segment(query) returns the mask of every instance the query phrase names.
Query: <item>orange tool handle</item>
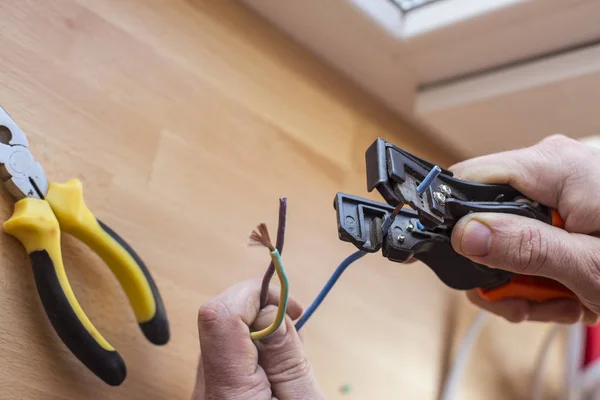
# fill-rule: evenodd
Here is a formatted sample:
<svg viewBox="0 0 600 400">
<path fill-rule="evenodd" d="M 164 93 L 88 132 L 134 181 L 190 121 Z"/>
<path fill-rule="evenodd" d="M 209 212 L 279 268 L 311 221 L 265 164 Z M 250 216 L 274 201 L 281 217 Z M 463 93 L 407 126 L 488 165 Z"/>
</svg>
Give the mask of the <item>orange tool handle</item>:
<svg viewBox="0 0 600 400">
<path fill-rule="evenodd" d="M 548 278 L 533 276 L 517 275 L 508 283 L 502 286 L 489 290 L 481 289 L 477 289 L 480 296 L 486 300 L 493 302 L 509 298 L 519 298 L 537 302 L 543 302 L 555 299 L 568 298 L 577 299 L 576 295 L 567 288 L 558 282 Z"/>
<path fill-rule="evenodd" d="M 560 299 L 564 298 L 577 299 L 576 295 L 563 285 L 558 282 L 548 278 L 533 276 L 517 275 L 508 283 L 502 286 L 488 290 L 482 289 L 477 290 L 480 296 L 484 299 L 493 302 L 508 298 L 519 298 L 537 302 L 543 302 L 555 299 Z M 552 210 L 552 225 L 564 229 L 564 221 L 557 210 Z"/>
<path fill-rule="evenodd" d="M 556 209 L 552 209 L 552 225 L 559 228 L 564 229 L 565 225 L 565 222 Z"/>
</svg>

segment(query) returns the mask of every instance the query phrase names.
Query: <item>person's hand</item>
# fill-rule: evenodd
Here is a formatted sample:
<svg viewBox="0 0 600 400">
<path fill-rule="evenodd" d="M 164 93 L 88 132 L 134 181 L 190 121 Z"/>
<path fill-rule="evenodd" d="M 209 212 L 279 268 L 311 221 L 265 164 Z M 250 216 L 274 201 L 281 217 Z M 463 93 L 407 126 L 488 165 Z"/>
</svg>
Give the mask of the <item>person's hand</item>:
<svg viewBox="0 0 600 400">
<path fill-rule="evenodd" d="M 573 300 L 555 300 L 542 303 L 534 303 L 519 299 L 507 299 L 494 303 L 483 300 L 476 292 L 469 292 L 468 297 L 475 304 L 512 322 L 520 322 L 526 320 L 565 323 L 574 323 L 582 319 L 589 324 L 595 323 L 600 312 L 600 205 L 600 150 L 559 135 L 547 138 L 533 147 L 475 158 L 456 165 L 452 169 L 459 178 L 482 183 L 503 183 L 511 185 L 533 200 L 558 210 L 565 222 L 565 231 L 528 218 L 505 214 L 475 213 L 461 219 L 453 230 L 452 243 L 456 251 L 478 263 L 522 274 L 544 276 L 560 282 L 570 289 L 581 299 L 581 303 Z"/>
<path fill-rule="evenodd" d="M 277 311 L 278 294 L 274 291 L 269 293 L 268 306 L 261 311 L 259 306 L 260 280 L 245 282 L 231 288 L 219 296 L 202 305 L 198 314 L 198 323 L 201 351 L 196 384 L 192 400 L 262 400 L 325 399 L 323 394 L 314 376 L 301 339 L 295 329 L 292 321 L 301 316 L 302 308 L 296 301 L 290 299 L 285 323 L 270 337 L 261 341 L 253 342 L 250 337 L 251 329 L 258 330 L 266 328 L 273 320 Z"/>
</svg>

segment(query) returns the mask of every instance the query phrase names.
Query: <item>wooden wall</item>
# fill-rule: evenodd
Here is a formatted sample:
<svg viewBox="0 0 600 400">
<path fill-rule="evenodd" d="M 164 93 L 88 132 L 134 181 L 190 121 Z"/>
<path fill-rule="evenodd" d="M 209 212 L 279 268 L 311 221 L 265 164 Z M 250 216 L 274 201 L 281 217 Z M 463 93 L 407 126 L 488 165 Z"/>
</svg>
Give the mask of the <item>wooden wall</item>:
<svg viewBox="0 0 600 400">
<path fill-rule="evenodd" d="M 5 233 L 0 238 L 0 399 L 188 399 L 192 389 L 198 352 L 196 314 L 200 303 L 240 280 L 261 276 L 268 261 L 263 252 L 247 246 L 248 233 L 263 219 L 275 228 L 278 196 L 288 195 L 290 208 L 286 257 L 294 296 L 308 305 L 335 267 L 353 248 L 338 241 L 332 201 L 337 190 L 366 195 L 363 159 L 364 149 L 379 136 L 447 166 L 454 160 L 354 86 L 234 1 L 132 0 L 7 0 L 0 2 L 0 101 L 29 136 L 32 149 L 51 179 L 62 181 L 78 176 L 84 183 L 87 200 L 98 216 L 127 238 L 146 260 L 162 292 L 172 324 L 172 342 L 160 349 L 145 343 L 114 277 L 96 256 L 72 238 L 64 237 L 64 254 L 70 280 L 83 307 L 101 331 L 124 356 L 130 375 L 121 388 L 108 388 L 75 361 L 51 329 L 38 300 L 29 263 L 22 247 Z M 433 399 L 438 387 L 449 293 L 425 267 L 394 265 L 373 255 L 350 270 L 308 327 L 309 348 L 317 373 L 330 399 Z M 13 200 L 3 191 L 0 211 L 4 220 L 10 216 Z M 353 387 L 349 396 L 338 393 L 344 383 Z"/>
</svg>

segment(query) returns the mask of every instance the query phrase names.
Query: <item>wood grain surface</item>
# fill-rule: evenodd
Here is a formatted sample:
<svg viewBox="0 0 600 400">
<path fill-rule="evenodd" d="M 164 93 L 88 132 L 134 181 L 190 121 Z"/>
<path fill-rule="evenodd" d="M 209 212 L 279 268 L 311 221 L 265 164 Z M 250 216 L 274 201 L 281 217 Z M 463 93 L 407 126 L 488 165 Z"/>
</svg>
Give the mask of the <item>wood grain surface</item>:
<svg viewBox="0 0 600 400">
<path fill-rule="evenodd" d="M 368 96 L 235 1 L 131 0 L 0 0 L 0 101 L 30 138 L 32 150 L 52 180 L 63 181 L 75 177 L 82 179 L 88 204 L 100 218 L 127 239 L 145 259 L 163 295 L 172 328 L 172 342 L 160 349 L 145 342 L 115 278 L 98 258 L 71 237 L 64 237 L 63 246 L 68 275 L 80 302 L 97 327 L 125 357 L 130 375 L 121 388 L 107 387 L 78 363 L 56 336 L 46 318 L 37 296 L 29 262 L 20 244 L 6 234 L 0 234 L 0 399 L 66 399 L 189 399 L 193 386 L 199 349 L 195 317 L 199 304 L 239 281 L 262 276 L 269 260 L 264 252 L 247 246 L 247 236 L 262 219 L 275 229 L 278 196 L 288 195 L 290 210 L 285 256 L 293 296 L 308 305 L 338 263 L 354 248 L 337 240 L 333 198 L 338 190 L 378 198 L 365 192 L 364 149 L 379 136 L 446 166 L 455 160 Z M 348 271 L 325 304 L 308 326 L 308 348 L 320 381 L 330 399 L 435 399 L 440 381 L 452 294 L 422 265 L 399 266 L 372 255 Z M 4 220 L 11 215 L 13 201 L 3 191 L 0 211 Z M 339 387 L 348 384 L 351 392 L 343 395 Z"/>
</svg>

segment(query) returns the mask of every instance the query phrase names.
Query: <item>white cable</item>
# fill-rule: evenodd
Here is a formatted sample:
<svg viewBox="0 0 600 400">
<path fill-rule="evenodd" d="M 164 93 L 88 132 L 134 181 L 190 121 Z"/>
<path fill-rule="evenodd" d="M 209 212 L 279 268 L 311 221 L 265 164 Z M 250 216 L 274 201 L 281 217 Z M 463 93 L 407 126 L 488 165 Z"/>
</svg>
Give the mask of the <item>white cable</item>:
<svg viewBox="0 0 600 400">
<path fill-rule="evenodd" d="M 461 344 L 456 357 L 445 381 L 440 400 L 452 400 L 456 399 L 459 384 L 466 369 L 467 364 L 472 349 L 479 336 L 482 329 L 489 315 L 486 311 L 480 311 L 475 317 L 470 327 Z"/>
<path fill-rule="evenodd" d="M 565 363 L 565 391 L 563 397 L 565 399 L 574 400 L 579 398 L 576 392 L 576 386 L 581 378 L 583 364 L 585 353 L 585 327 L 581 324 L 577 324 L 569 327 L 567 337 L 567 351 Z"/>
<path fill-rule="evenodd" d="M 570 394 L 569 400 L 582 400 L 591 395 L 598 390 L 598 385 L 600 381 L 600 358 L 588 366 L 586 368 L 583 373 L 579 374 L 579 379 L 575 383 L 574 387 Z"/>
<path fill-rule="evenodd" d="M 565 390 L 564 399 L 573 400 L 582 400 L 587 399 L 597 391 L 600 380 L 600 359 L 589 366 L 582 372 L 582 366 L 584 354 L 585 336 L 585 330 L 582 324 L 570 326 L 568 329 L 567 346 L 567 353 L 565 363 Z M 552 328 L 545 338 L 540 350 L 536 364 L 534 379 L 532 389 L 532 400 L 542 400 L 542 378 L 550 349 L 553 342 L 557 336 L 560 328 L 557 326 Z"/>
<path fill-rule="evenodd" d="M 535 365 L 535 371 L 532 384 L 532 400 L 542 400 L 543 396 L 542 380 L 550 349 L 555 339 L 557 338 L 560 331 L 560 326 L 557 325 L 552 327 L 546 335 L 538 353 Z"/>
<path fill-rule="evenodd" d="M 592 364 L 582 374 L 581 370 L 585 331 L 581 325 L 570 327 L 567 345 L 568 349 L 565 378 L 568 390 L 564 398 L 570 400 L 584 400 L 591 395 L 597 395 L 600 384 L 600 359 Z M 480 311 L 475 317 L 462 341 L 444 384 L 440 400 L 456 400 L 460 381 L 465 372 L 471 351 L 481 332 L 489 315 L 486 311 Z M 547 334 L 542 344 L 537 358 L 532 390 L 532 400 L 542 400 L 542 380 L 544 369 L 552 344 L 557 337 L 561 326 L 554 326 Z"/>
</svg>

